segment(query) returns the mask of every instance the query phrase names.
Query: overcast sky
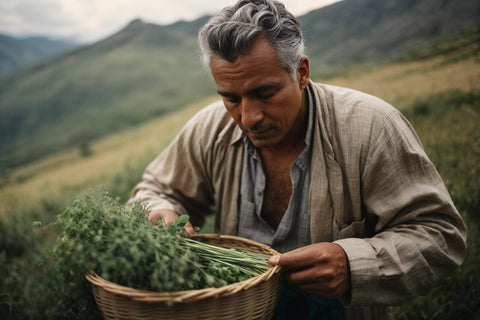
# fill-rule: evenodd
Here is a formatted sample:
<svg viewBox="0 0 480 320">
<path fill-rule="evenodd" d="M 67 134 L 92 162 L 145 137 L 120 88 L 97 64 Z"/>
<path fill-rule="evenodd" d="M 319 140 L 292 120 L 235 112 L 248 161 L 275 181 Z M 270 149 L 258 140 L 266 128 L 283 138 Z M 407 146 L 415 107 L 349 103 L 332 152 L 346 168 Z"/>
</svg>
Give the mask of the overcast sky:
<svg viewBox="0 0 480 320">
<path fill-rule="evenodd" d="M 235 2 L 235 0 L 0 0 L 0 33 L 20 37 L 35 35 L 40 35 L 58 38 L 72 38 L 78 41 L 85 41 L 89 42 L 98 40 L 115 32 L 137 17 L 145 21 L 160 24 L 169 24 L 179 20 L 192 20 L 206 14 L 211 14 L 217 12 L 222 8 Z M 317 8 L 339 1 L 340 0 L 283 0 L 283 2 L 293 14 L 300 15 Z"/>
</svg>

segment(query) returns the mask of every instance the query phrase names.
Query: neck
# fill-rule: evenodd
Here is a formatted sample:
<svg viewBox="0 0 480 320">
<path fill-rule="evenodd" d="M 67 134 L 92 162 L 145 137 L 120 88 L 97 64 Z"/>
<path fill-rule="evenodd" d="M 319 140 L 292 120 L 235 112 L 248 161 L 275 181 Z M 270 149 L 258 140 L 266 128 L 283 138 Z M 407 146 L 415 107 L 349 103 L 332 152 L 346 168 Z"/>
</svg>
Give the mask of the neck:
<svg viewBox="0 0 480 320">
<path fill-rule="evenodd" d="M 283 159 L 287 160 L 288 159 L 292 159 L 292 162 L 297 158 L 303 150 L 305 146 L 304 136 L 303 134 L 303 139 L 300 139 L 290 142 L 281 143 L 283 145 L 270 148 L 262 148 L 259 150 L 261 155 L 262 155 L 262 159 L 269 159 L 279 161 Z"/>
</svg>

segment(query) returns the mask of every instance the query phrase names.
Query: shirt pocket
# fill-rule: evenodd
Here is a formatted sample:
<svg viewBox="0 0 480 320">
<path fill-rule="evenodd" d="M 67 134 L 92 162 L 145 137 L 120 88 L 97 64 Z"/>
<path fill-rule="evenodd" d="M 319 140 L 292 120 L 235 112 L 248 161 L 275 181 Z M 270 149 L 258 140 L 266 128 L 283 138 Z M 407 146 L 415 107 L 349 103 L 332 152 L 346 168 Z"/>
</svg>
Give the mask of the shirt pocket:
<svg viewBox="0 0 480 320">
<path fill-rule="evenodd" d="M 366 222 L 365 218 L 364 220 L 359 221 L 355 221 L 348 225 L 341 227 L 337 224 L 338 229 L 337 236 L 337 240 L 341 239 L 350 238 L 363 238 L 367 237 Z"/>
</svg>

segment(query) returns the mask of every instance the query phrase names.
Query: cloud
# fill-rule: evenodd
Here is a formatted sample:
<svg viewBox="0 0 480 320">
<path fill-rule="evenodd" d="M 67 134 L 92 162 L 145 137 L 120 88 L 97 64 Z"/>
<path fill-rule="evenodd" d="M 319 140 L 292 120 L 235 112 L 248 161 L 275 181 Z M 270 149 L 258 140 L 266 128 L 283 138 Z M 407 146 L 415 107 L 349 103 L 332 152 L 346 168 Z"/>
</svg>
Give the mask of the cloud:
<svg viewBox="0 0 480 320">
<path fill-rule="evenodd" d="M 66 36 L 75 31 L 75 24 L 71 12 L 65 8 L 64 1 L 52 0 L 44 0 L 40 1 L 30 0 L 2 0 L 0 7 L 0 18 L 1 32 L 12 34 L 53 34 L 57 36 Z"/>
<path fill-rule="evenodd" d="M 206 14 L 212 14 L 217 12 L 227 5 L 233 4 L 234 0 L 212 0 L 206 1 L 190 0 L 59 0 L 0 0 L 0 32 L 17 36 L 38 35 L 47 35 L 55 37 L 72 38 L 84 41 L 91 41 L 99 39 L 117 31 L 136 17 L 152 23 L 167 24 L 180 20 L 191 20 Z M 340 0 L 284 0 L 285 5 L 294 14 L 303 14 L 308 11 Z"/>
</svg>

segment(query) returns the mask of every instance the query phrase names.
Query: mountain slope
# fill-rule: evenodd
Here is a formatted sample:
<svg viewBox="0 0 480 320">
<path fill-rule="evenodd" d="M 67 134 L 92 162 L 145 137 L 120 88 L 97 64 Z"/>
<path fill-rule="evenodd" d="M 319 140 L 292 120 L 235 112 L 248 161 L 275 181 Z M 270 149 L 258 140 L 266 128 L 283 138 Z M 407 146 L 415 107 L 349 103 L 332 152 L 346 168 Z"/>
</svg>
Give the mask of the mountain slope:
<svg viewBox="0 0 480 320">
<path fill-rule="evenodd" d="M 177 109 L 215 92 L 214 84 L 200 65 L 195 40 L 198 29 L 208 19 L 206 17 L 190 22 L 179 22 L 165 27 L 135 20 L 117 33 L 92 45 L 82 47 L 40 62 L 0 82 L 0 170 L 25 164 L 55 151 L 78 146 L 104 135 L 116 132 Z M 303 24 L 312 70 L 312 77 L 316 78 L 361 65 L 387 61 L 401 57 L 417 46 L 466 29 L 474 29 L 478 23 L 478 11 L 480 0 L 468 1 L 438 0 L 345 0 L 312 12 L 299 18 Z"/>
<path fill-rule="evenodd" d="M 303 25 L 306 40 L 307 52 L 315 62 L 312 66 L 314 73 L 322 75 L 348 69 L 354 66 L 390 61 L 397 59 L 410 50 L 427 42 L 447 37 L 466 30 L 480 30 L 480 0 L 461 1 L 447 0 L 344 0 L 328 7 L 311 12 L 300 18 Z"/>
<path fill-rule="evenodd" d="M 20 39 L 0 34 L 0 78 L 10 75 L 24 67 L 37 61 L 53 55 L 62 53 L 76 46 L 74 43 L 60 40 L 55 40 L 43 37 L 32 37 Z"/>
<path fill-rule="evenodd" d="M 79 144 L 105 134 L 117 131 L 150 118 L 181 107 L 213 90 L 212 86 L 199 64 L 196 56 L 194 35 L 173 25 L 169 26 L 160 26 L 134 21 L 125 28 L 116 34 L 93 45 L 80 48 L 59 57 L 37 64 L 0 83 L 0 149 L 2 153 L 0 167 L 8 167 L 40 157 L 52 151 Z"/>
</svg>

